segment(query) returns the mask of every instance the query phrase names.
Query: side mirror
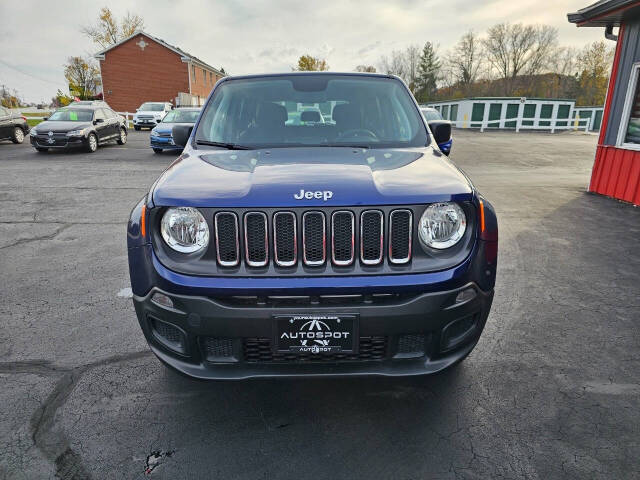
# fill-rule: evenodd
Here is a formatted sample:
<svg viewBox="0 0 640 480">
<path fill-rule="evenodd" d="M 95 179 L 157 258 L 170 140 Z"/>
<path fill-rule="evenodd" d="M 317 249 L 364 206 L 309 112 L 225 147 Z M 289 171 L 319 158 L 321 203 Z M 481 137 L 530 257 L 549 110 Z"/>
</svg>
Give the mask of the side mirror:
<svg viewBox="0 0 640 480">
<path fill-rule="evenodd" d="M 189 125 L 174 125 L 172 129 L 172 138 L 175 145 L 182 147 L 186 146 L 187 143 L 192 131 L 193 126 Z"/>
<path fill-rule="evenodd" d="M 451 122 L 446 120 L 438 120 L 436 121 L 432 121 L 428 123 L 430 129 L 434 138 L 434 141 L 439 145 L 448 142 L 451 138 L 451 130 L 452 132 Z"/>
<path fill-rule="evenodd" d="M 160 119 L 156 119 L 156 123 L 161 123 L 162 120 Z"/>
<path fill-rule="evenodd" d="M 47 121 L 49 118 L 50 117 L 43 117 L 43 121 Z"/>
<path fill-rule="evenodd" d="M 102 118 L 99 118 L 95 119 L 93 123 L 95 124 L 93 125 L 96 125 L 100 123 L 104 123 L 104 119 Z"/>
</svg>

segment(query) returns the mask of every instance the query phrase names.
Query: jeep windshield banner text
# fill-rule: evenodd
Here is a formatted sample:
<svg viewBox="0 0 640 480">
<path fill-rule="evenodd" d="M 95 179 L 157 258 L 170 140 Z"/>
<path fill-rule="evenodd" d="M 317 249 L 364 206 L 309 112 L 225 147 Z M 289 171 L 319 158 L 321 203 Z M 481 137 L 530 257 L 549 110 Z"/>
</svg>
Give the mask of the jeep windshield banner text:
<svg viewBox="0 0 640 480">
<path fill-rule="evenodd" d="M 195 124 L 175 124 L 171 132 L 174 143 L 185 151 L 160 177 L 131 213 L 128 226 L 128 252 L 133 299 L 140 325 L 151 348 L 163 363 L 188 375 L 208 379 L 244 378 L 266 376 L 360 375 L 414 375 L 438 372 L 462 360 L 472 351 L 481 334 L 492 303 L 497 261 L 498 229 L 494 208 L 438 148 L 451 140 L 451 125 L 441 120 L 426 121 L 406 85 L 398 77 L 376 74 L 341 74 L 310 72 L 223 78 L 215 87 Z"/>
</svg>

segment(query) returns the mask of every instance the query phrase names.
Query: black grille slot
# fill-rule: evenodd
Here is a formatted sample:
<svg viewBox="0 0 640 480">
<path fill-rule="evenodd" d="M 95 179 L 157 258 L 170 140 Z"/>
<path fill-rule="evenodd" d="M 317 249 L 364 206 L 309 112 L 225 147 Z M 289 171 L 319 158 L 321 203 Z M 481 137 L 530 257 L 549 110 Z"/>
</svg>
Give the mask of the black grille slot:
<svg viewBox="0 0 640 480">
<path fill-rule="evenodd" d="M 412 214 L 410 210 L 393 210 L 390 215 L 390 220 L 389 259 L 392 263 L 401 264 L 406 263 L 410 260 L 411 254 L 412 220 Z"/>
<path fill-rule="evenodd" d="M 313 266 L 325 264 L 326 256 L 326 230 L 325 217 L 322 212 L 308 212 L 303 215 L 303 254 L 305 264 Z"/>
<path fill-rule="evenodd" d="M 265 266 L 268 261 L 268 243 L 267 216 L 261 212 L 250 212 L 245 214 L 244 221 L 245 249 L 246 260 L 248 265 L 254 267 L 258 267 Z"/>
<path fill-rule="evenodd" d="M 237 216 L 231 212 L 218 212 L 215 216 L 216 239 L 217 259 L 219 264 L 223 266 L 236 266 L 239 262 L 239 256 L 238 225 Z"/>
<path fill-rule="evenodd" d="M 243 339 L 243 343 L 244 361 L 252 363 L 329 363 L 346 362 L 369 361 L 379 361 L 385 359 L 387 352 L 387 336 L 371 336 L 369 337 L 360 337 L 358 353 L 335 353 L 322 355 L 318 354 L 293 352 L 289 353 L 273 352 L 270 338 L 247 338 Z"/>
<path fill-rule="evenodd" d="M 332 259 L 335 265 L 349 265 L 353 262 L 354 256 L 354 216 L 352 212 L 348 211 L 337 211 L 332 214 Z"/>
<path fill-rule="evenodd" d="M 383 214 L 380 210 L 364 211 L 361 215 L 360 235 L 361 247 L 361 260 L 364 264 L 373 265 L 381 263 L 383 254 Z"/>
<path fill-rule="evenodd" d="M 398 340 L 398 347 L 397 352 L 401 354 L 412 354 L 412 356 L 420 356 L 424 354 L 425 350 L 425 334 L 406 334 L 400 336 Z"/>
<path fill-rule="evenodd" d="M 295 214 L 291 212 L 279 212 L 274 215 L 274 248 L 276 264 L 280 266 L 294 266 L 297 260 L 297 243 L 296 220 Z"/>
</svg>

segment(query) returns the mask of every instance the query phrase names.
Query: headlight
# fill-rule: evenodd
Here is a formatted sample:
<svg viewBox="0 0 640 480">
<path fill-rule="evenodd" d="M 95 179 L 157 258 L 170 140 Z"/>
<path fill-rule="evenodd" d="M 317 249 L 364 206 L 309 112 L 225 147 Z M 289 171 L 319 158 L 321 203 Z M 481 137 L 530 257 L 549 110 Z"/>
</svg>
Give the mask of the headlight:
<svg viewBox="0 0 640 480">
<path fill-rule="evenodd" d="M 192 253 L 200 250 L 206 247 L 209 241 L 209 228 L 204 218 L 198 210 L 190 207 L 179 207 L 168 209 L 163 216 L 161 223 L 161 233 L 164 240 L 168 246 L 177 251 L 183 253 Z"/>
<path fill-rule="evenodd" d="M 37 132 L 35 128 L 32 128 L 30 131 L 30 135 L 33 136 L 37 136 Z"/>
<path fill-rule="evenodd" d="M 448 202 L 444 203 L 437 203 L 429 205 L 421 217 L 419 225 L 419 237 L 426 246 L 436 249 L 446 249 L 456 244 L 464 235 L 466 228 L 466 217 L 464 212 L 460 206 L 455 203 Z"/>
<path fill-rule="evenodd" d="M 85 129 L 81 129 L 83 130 L 78 130 L 70 131 L 66 133 L 66 136 L 80 136 L 84 135 L 85 131 Z"/>
</svg>

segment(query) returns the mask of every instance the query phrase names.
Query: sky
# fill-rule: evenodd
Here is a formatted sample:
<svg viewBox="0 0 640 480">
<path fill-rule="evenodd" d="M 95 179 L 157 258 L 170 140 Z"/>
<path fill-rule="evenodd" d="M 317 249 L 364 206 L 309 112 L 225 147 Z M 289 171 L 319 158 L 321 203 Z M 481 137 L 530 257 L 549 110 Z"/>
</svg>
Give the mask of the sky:
<svg viewBox="0 0 640 480">
<path fill-rule="evenodd" d="M 151 1 L 113 0 L 104 3 L 98 2 L 57 0 L 53 2 L 26 0 L 15 2 L 0 0 L 0 53 L 0 84 L 18 91 L 21 97 L 30 102 L 48 101 L 60 89 L 67 91 L 62 69 L 67 57 L 92 55 L 100 50 L 79 32 L 81 27 L 96 21 L 101 6 L 106 5 L 119 17 L 129 11 L 143 16 L 146 31 L 230 74 L 290 71 L 300 55 L 309 54 L 325 58 L 333 71 L 351 71 L 359 64 L 377 65 L 381 56 L 411 44 L 437 43 L 441 54 L 455 44 L 461 35 L 470 29 L 481 34 L 489 27 L 502 21 L 552 25 L 559 29 L 559 44 L 579 47 L 605 37 L 602 28 L 579 28 L 567 22 L 566 14 L 587 6 L 596 0 L 327 0 L 320 1 L 280 0 L 155 0 Z"/>
</svg>

